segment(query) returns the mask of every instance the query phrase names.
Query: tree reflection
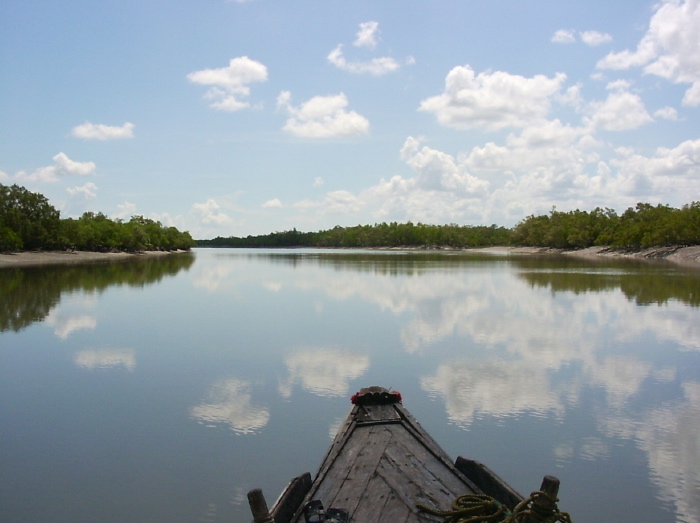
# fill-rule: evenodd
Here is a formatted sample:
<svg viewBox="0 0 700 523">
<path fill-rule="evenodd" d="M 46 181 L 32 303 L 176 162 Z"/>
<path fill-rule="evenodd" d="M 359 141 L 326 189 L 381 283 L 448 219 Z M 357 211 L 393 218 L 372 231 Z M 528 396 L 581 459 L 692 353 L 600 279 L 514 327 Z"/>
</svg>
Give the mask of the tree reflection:
<svg viewBox="0 0 700 523">
<path fill-rule="evenodd" d="M 194 256 L 189 253 L 179 253 L 172 255 L 152 257 L 146 256 L 133 259 L 101 263 L 58 266 L 13 268 L 0 270 L 0 331 L 19 331 L 35 322 L 44 320 L 59 303 L 63 294 L 77 291 L 100 292 L 112 286 L 125 286 L 142 287 L 158 282 L 166 277 L 174 276 L 182 270 L 188 270 L 194 262 Z"/>
<path fill-rule="evenodd" d="M 700 273 L 696 271 L 674 272 L 661 270 L 624 272 L 618 269 L 611 269 L 588 272 L 581 271 L 553 272 L 522 272 L 519 276 L 533 287 L 548 287 L 554 292 L 572 292 L 576 294 L 605 292 L 620 289 L 627 298 L 639 305 L 661 305 L 673 300 L 695 307 L 700 306 Z"/>
<path fill-rule="evenodd" d="M 498 265 L 511 264 L 521 270 L 520 276 L 533 287 L 549 287 L 555 292 L 569 291 L 577 294 L 595 292 L 604 292 L 620 289 L 628 298 L 639 305 L 663 304 L 673 299 L 695 307 L 700 306 L 700 271 L 680 268 L 664 261 L 609 258 L 604 257 L 588 259 L 562 255 L 496 255 L 485 253 L 465 251 L 331 251 L 327 252 L 311 251 L 281 251 L 274 252 L 266 251 L 243 254 L 247 258 L 296 267 L 303 264 L 335 269 L 384 275 L 413 275 L 424 274 L 434 269 L 459 270 L 488 267 L 492 269 Z"/>
</svg>

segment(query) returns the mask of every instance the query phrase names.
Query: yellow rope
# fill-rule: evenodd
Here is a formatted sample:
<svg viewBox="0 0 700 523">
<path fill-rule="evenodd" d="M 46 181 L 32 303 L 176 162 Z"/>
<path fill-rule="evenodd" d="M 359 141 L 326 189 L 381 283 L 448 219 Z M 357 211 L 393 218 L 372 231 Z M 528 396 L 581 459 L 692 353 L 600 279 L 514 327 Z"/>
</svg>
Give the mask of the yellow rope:
<svg viewBox="0 0 700 523">
<path fill-rule="evenodd" d="M 504 505 L 489 496 L 474 494 L 460 496 L 453 502 L 451 510 L 445 511 L 431 509 L 418 503 L 417 507 L 420 511 L 444 518 L 442 523 L 473 523 L 486 522 L 509 523 L 573 523 L 568 513 L 559 511 L 556 505 L 558 499 L 550 497 L 546 492 L 537 491 L 532 493 L 529 497 L 518 504 L 512 512 Z"/>
<path fill-rule="evenodd" d="M 418 509 L 424 512 L 444 518 L 444 523 L 454 523 L 490 521 L 502 521 L 502 516 L 510 514 L 507 507 L 490 497 L 483 495 L 471 494 L 473 495 L 464 495 L 456 498 L 452 505 L 452 510 L 444 511 L 431 509 L 422 505 L 417 505 Z"/>
</svg>

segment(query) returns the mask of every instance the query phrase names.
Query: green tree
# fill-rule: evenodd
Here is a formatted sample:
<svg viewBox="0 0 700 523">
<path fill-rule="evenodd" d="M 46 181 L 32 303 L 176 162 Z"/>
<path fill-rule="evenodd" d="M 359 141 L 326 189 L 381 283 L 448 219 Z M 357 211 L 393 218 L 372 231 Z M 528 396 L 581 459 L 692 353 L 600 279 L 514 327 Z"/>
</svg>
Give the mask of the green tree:
<svg viewBox="0 0 700 523">
<path fill-rule="evenodd" d="M 52 206 L 44 196 L 38 193 L 34 193 L 18 185 L 6 186 L 0 184 L 0 232 L 0 237 L 3 244 L 11 249 L 38 249 L 55 247 L 58 241 L 60 225 L 60 212 Z"/>
</svg>

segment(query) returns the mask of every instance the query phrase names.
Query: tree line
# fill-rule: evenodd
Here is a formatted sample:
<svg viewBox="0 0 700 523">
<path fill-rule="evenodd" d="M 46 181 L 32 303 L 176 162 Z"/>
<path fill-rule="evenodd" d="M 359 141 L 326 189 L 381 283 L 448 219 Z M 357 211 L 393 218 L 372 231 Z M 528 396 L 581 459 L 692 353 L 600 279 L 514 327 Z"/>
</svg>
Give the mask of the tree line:
<svg viewBox="0 0 700 523">
<path fill-rule="evenodd" d="M 510 230 L 496 225 L 486 226 L 434 225 L 414 224 L 410 221 L 406 223 L 393 222 L 349 227 L 336 226 L 332 229 L 315 232 L 300 232 L 295 229 L 283 232 L 276 232 L 265 235 L 241 237 L 219 237 L 209 240 L 198 240 L 198 246 L 215 247 L 316 247 L 339 248 L 374 248 L 409 247 L 460 248 L 510 244 Z"/>
<path fill-rule="evenodd" d="M 159 222 L 137 215 L 126 221 L 119 219 L 111 219 L 102 213 L 86 212 L 78 218 L 61 218 L 58 210 L 50 204 L 46 197 L 38 193 L 34 193 L 18 185 L 7 186 L 0 184 L 0 252 L 9 252 L 27 250 L 64 250 L 68 249 L 100 252 L 121 251 L 133 252 L 148 250 L 188 250 L 196 244 L 188 231 L 182 232 L 174 227 L 165 227 Z"/>
<path fill-rule="evenodd" d="M 518 245 L 570 249 L 577 249 L 595 246 L 606 246 L 622 249 L 638 249 L 659 246 L 686 245 L 700 245 L 700 202 L 693 202 L 677 208 L 659 204 L 655 206 L 648 203 L 638 203 L 635 208 L 630 207 L 619 216 L 614 210 L 597 208 L 590 212 L 577 210 L 566 212 L 560 212 L 554 209 L 547 215 L 529 216 L 514 227 L 510 244 Z"/>
<path fill-rule="evenodd" d="M 578 249 L 595 246 L 603 246 L 621 249 L 638 249 L 655 246 L 686 245 L 700 245 L 700 202 L 693 202 L 679 208 L 641 203 L 629 208 L 619 215 L 611 208 L 596 208 L 592 211 L 575 211 L 561 212 L 553 208 L 549 214 L 528 216 L 513 227 L 456 225 L 432 225 L 395 222 L 335 228 L 316 232 L 300 232 L 295 229 L 263 235 L 240 237 L 231 236 L 197 241 L 199 247 L 234 247 L 238 248 L 277 247 L 385 248 L 392 247 L 457 248 L 500 246 L 527 246 L 563 249 Z"/>
</svg>

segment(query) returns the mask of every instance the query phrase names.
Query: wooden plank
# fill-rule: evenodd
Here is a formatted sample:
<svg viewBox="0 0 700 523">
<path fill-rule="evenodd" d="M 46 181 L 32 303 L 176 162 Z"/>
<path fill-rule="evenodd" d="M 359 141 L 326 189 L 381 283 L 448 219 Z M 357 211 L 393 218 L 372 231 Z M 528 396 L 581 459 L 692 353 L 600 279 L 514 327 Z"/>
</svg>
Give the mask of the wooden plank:
<svg viewBox="0 0 700 523">
<path fill-rule="evenodd" d="M 375 475 L 372 479 L 366 493 L 367 501 L 363 499 L 353 517 L 353 522 L 372 523 L 405 523 L 412 520 L 412 515 L 410 510 L 383 479 L 380 475 Z M 371 499 L 373 491 L 381 496 L 376 501 Z"/>
<path fill-rule="evenodd" d="M 492 497 L 512 510 L 515 506 L 523 500 L 522 496 L 485 465 L 477 461 L 464 458 L 459 456 L 454 465 L 471 480 L 475 483 L 479 485 L 483 493 Z"/>
<path fill-rule="evenodd" d="M 343 452 L 337 455 L 331 456 L 332 462 L 324 464 L 324 476 L 318 476 L 313 487 L 304 500 L 304 504 L 313 499 L 321 500 L 325 507 L 345 508 L 352 513 L 356 508 L 359 501 L 367 487 L 367 481 L 372 475 L 392 435 L 381 425 L 372 425 L 367 427 L 355 427 L 352 437 L 343 447 Z M 302 521 L 301 509 L 291 521 Z"/>
<path fill-rule="evenodd" d="M 298 507 L 299 507 L 310 488 L 312 483 L 311 477 L 308 472 L 291 480 L 276 502 L 271 511 L 270 511 L 276 523 L 289 523 Z"/>
<path fill-rule="evenodd" d="M 377 474 L 373 474 L 353 514 L 353 520 L 365 523 L 373 523 L 381 520 L 384 508 L 388 499 L 393 493 L 387 484 Z"/>
<path fill-rule="evenodd" d="M 368 480 L 374 474 L 387 446 L 392 439 L 391 432 L 387 430 L 385 426 L 374 426 L 362 429 L 358 427 L 355 432 L 367 431 L 367 438 L 363 448 L 359 451 L 349 473 L 340 467 L 335 470 L 332 468 L 330 472 L 336 472 L 336 477 L 345 476 L 341 484 L 335 489 L 329 490 L 325 497 L 321 497 L 322 501 L 328 499 L 329 506 L 346 507 L 352 514 L 368 486 Z M 330 479 L 334 478 L 329 473 Z M 319 493 L 323 492 L 319 488 Z"/>
<path fill-rule="evenodd" d="M 400 403 L 372 405 L 355 405 L 339 430 L 320 467 L 311 487 L 290 521 L 297 523 L 304 521 L 302 510 L 305 503 L 314 499 L 320 500 L 326 508 L 343 508 L 349 511 L 353 522 L 362 523 L 415 523 L 441 520 L 420 511 L 415 507 L 417 503 L 444 510 L 448 509 L 455 498 L 464 494 L 483 492 L 471 479 L 483 482 L 480 473 L 491 473 L 485 466 L 474 473 L 464 474 L 475 467 L 458 467 L 438 444 Z M 496 475 L 492 474 L 493 482 L 505 484 Z M 488 489 L 488 481 L 483 480 Z"/>
<path fill-rule="evenodd" d="M 419 511 L 416 506 L 417 503 L 432 507 L 444 508 L 444 505 L 435 502 L 433 493 L 426 492 L 425 485 L 416 482 L 388 460 L 383 460 L 378 468 L 377 473 L 387 484 L 391 489 L 395 498 L 392 503 L 392 510 L 398 511 L 397 505 L 403 505 L 408 514 L 406 521 L 441 521 Z M 392 521 L 388 519 L 385 521 Z"/>
<path fill-rule="evenodd" d="M 415 512 L 417 503 L 444 510 L 448 508 L 457 495 L 454 490 L 445 485 L 445 478 L 440 478 L 433 475 L 412 455 L 407 455 L 403 452 L 398 452 L 395 445 L 387 450 L 384 461 L 380 464 L 378 471 L 393 488 L 410 509 Z M 458 495 L 465 493 L 461 488 Z"/>
<path fill-rule="evenodd" d="M 414 512 L 408 508 L 402 500 L 400 500 L 396 494 L 392 492 L 387 501 L 382 511 L 381 518 L 375 521 L 378 523 L 392 522 L 401 523 L 412 523 L 415 521 L 440 521 L 434 518 L 417 520 Z"/>
<path fill-rule="evenodd" d="M 402 418 L 395 408 L 395 404 L 387 404 L 385 405 L 368 405 L 362 406 L 360 411 L 357 414 L 356 418 L 360 423 L 364 422 L 379 421 L 400 421 Z"/>
<path fill-rule="evenodd" d="M 414 438 L 422 443 L 426 451 L 430 453 L 448 468 L 457 477 L 466 484 L 468 490 L 472 493 L 481 493 L 481 490 L 474 481 L 457 468 L 445 451 L 439 445 L 411 414 L 401 405 L 396 404 L 396 409 L 403 419 L 408 431 Z"/>
<path fill-rule="evenodd" d="M 410 456 L 411 462 L 416 464 L 415 473 L 420 475 L 428 484 L 439 483 L 442 489 L 454 496 L 477 492 L 473 487 L 451 462 L 446 462 L 428 449 L 414 440 L 411 435 L 405 432 L 396 431 L 396 440 L 389 452 L 397 461 L 401 461 L 401 453 L 406 456 Z"/>
</svg>

